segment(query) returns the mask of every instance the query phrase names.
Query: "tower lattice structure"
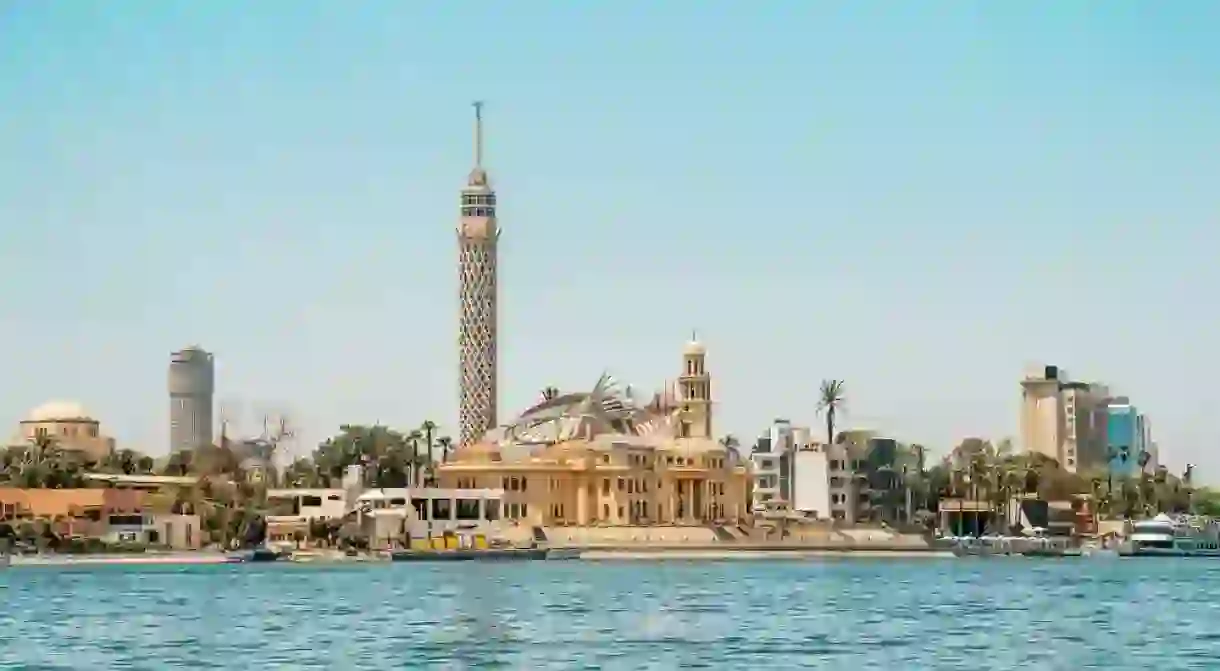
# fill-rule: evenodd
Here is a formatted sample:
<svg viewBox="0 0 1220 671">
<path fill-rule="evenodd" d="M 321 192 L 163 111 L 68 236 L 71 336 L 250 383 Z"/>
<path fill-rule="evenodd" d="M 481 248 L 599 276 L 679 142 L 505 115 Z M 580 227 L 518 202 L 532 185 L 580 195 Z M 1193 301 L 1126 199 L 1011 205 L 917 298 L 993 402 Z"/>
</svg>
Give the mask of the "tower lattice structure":
<svg viewBox="0 0 1220 671">
<path fill-rule="evenodd" d="M 467 445 L 476 442 L 488 431 L 497 425 L 497 246 L 500 233 L 496 217 L 496 195 L 482 162 L 483 147 L 482 104 L 475 102 L 474 166 L 461 193 L 461 219 L 457 230 L 459 250 L 459 293 L 460 301 L 459 334 L 460 381 L 459 392 L 459 445 Z"/>
</svg>

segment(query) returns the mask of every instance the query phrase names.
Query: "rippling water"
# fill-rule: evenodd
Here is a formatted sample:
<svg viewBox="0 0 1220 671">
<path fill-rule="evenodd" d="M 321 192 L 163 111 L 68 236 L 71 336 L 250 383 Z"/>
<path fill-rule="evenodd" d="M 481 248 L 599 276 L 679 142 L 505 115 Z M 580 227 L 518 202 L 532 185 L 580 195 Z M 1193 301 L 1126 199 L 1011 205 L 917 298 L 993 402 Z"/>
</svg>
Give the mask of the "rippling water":
<svg viewBox="0 0 1220 671">
<path fill-rule="evenodd" d="M 737 668 L 958 669 L 1220 669 L 1220 562 L 1205 560 L 850 560 L 800 562 L 570 562 L 349 565 L 340 566 L 268 565 L 189 567 L 14 568 L 0 571 L 0 669 L 200 669 L 595 668 L 600 669 Z"/>
</svg>

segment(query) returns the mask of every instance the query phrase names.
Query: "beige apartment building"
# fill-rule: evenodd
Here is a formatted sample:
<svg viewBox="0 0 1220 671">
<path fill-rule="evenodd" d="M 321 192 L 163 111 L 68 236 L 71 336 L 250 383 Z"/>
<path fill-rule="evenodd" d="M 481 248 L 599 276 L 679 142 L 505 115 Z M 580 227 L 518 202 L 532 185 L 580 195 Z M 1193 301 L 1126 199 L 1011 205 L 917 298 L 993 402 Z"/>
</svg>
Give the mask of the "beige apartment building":
<svg viewBox="0 0 1220 671">
<path fill-rule="evenodd" d="M 1028 368 L 1021 383 L 1022 393 L 1020 425 L 1021 446 L 1025 451 L 1044 455 L 1055 460 L 1067 471 L 1075 473 L 1102 466 L 1106 462 L 1107 406 L 1111 394 L 1104 385 L 1070 381 L 1065 370 L 1053 365 L 1038 365 Z"/>
<path fill-rule="evenodd" d="M 611 377 L 603 375 L 589 393 L 554 394 L 525 411 L 512 423 L 489 431 L 481 440 L 459 449 L 451 460 L 437 467 L 440 487 L 460 489 L 503 489 L 503 516 L 520 524 L 539 526 L 588 525 L 627 525 L 735 523 L 748 517 L 749 470 L 745 461 L 714 438 L 711 377 L 706 368 L 706 351 L 699 342 L 690 342 L 683 352 L 682 371 L 675 389 L 670 385 L 645 405 L 620 391 Z"/>
</svg>

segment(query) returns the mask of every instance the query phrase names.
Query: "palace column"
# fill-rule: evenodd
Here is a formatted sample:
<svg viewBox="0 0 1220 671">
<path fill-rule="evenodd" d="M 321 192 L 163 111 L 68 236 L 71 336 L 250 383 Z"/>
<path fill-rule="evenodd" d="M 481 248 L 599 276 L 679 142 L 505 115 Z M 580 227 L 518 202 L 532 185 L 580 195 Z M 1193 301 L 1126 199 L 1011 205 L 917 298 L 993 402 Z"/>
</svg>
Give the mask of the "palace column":
<svg viewBox="0 0 1220 671">
<path fill-rule="evenodd" d="M 577 488 L 576 497 L 576 520 L 578 524 L 583 526 L 588 524 L 588 486 L 587 477 L 583 476 L 574 481 Z"/>
</svg>

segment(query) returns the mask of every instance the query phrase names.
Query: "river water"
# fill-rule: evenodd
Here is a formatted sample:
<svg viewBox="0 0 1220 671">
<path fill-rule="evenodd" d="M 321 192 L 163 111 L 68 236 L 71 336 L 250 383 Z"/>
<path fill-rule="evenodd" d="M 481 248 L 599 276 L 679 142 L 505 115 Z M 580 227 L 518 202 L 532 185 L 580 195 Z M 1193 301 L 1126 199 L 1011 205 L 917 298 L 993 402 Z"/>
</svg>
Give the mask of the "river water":
<svg viewBox="0 0 1220 671">
<path fill-rule="evenodd" d="M 1220 669 L 1220 561 L 1171 559 L 1049 560 L 997 559 L 855 559 L 779 562 L 562 562 L 155 567 L 15 568 L 0 570 L 0 669 L 318 669 L 485 668 L 528 669 L 814 668 L 835 669 Z"/>
</svg>

